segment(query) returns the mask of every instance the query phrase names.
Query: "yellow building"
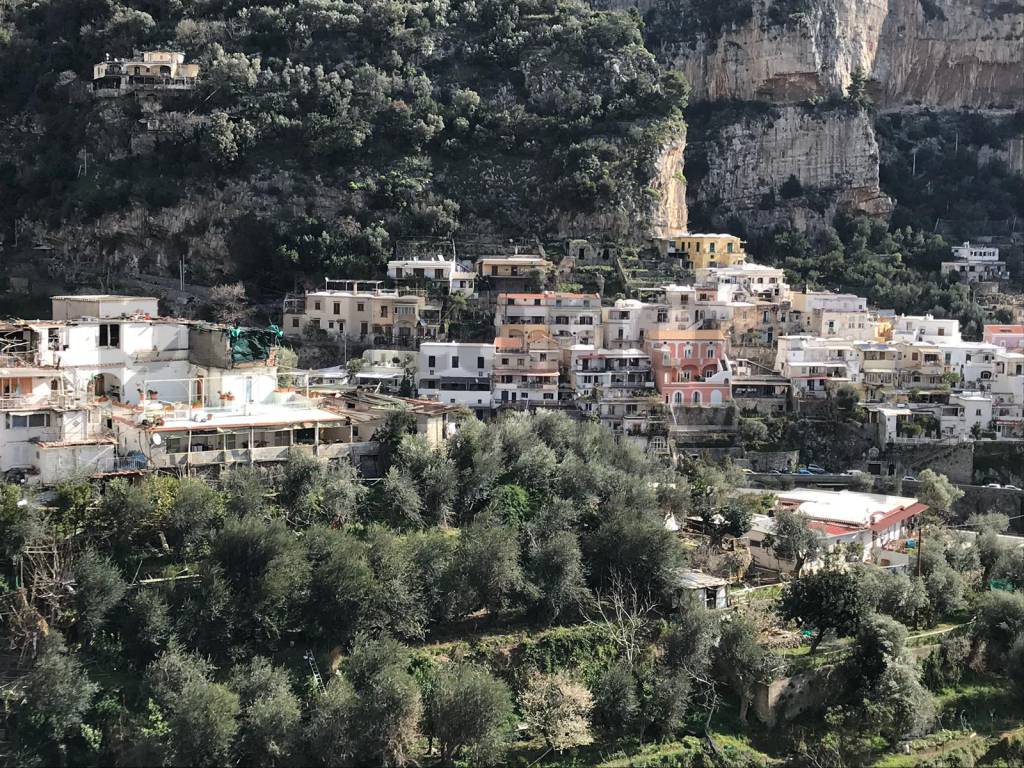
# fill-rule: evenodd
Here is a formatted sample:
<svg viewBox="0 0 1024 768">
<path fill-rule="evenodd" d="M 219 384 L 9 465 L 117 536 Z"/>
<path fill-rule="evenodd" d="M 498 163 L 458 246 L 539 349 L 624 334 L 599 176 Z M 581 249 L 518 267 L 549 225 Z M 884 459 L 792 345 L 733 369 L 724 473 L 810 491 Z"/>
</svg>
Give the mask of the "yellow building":
<svg viewBox="0 0 1024 768">
<path fill-rule="evenodd" d="M 676 256 L 683 259 L 686 267 L 692 270 L 742 265 L 746 262 L 745 244 L 739 237 L 727 234 L 702 234 L 686 233 L 674 237 L 659 239 L 657 243 L 663 256 Z"/>
</svg>

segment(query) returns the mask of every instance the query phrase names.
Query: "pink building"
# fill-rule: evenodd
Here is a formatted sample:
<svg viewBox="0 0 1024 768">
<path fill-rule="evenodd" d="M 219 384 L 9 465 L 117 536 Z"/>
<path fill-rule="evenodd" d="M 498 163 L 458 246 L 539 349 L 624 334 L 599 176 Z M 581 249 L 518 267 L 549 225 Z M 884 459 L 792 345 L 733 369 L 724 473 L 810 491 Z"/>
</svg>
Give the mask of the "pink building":
<svg viewBox="0 0 1024 768">
<path fill-rule="evenodd" d="M 730 365 L 726 353 L 726 338 L 721 330 L 688 330 L 654 329 L 646 336 L 645 347 L 650 355 L 656 386 L 665 404 L 709 406 L 722 405 L 731 399 L 730 385 L 731 375 Z"/>
<path fill-rule="evenodd" d="M 997 324 L 985 324 L 984 329 L 983 341 L 999 346 L 1011 351 L 1024 351 L 1024 324 L 1001 325 Z"/>
</svg>

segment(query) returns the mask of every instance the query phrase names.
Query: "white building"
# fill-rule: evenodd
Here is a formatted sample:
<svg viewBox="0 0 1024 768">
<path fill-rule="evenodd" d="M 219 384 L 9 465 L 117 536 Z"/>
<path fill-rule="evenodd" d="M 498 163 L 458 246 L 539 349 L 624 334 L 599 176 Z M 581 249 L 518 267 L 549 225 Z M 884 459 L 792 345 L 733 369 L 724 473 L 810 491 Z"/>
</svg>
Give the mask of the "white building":
<svg viewBox="0 0 1024 768">
<path fill-rule="evenodd" d="M 969 242 L 965 242 L 960 246 L 955 246 L 951 249 L 954 260 L 941 262 L 941 274 L 958 274 L 963 281 L 970 282 L 995 281 L 1008 279 L 1009 275 L 1005 262 L 1000 261 L 998 248 L 973 245 Z"/>
<path fill-rule="evenodd" d="M 1024 437 L 1024 354 L 1017 352 L 997 352 L 995 358 L 994 370 L 990 393 L 993 400 L 993 416 L 997 433 L 1002 437 Z"/>
<path fill-rule="evenodd" d="M 855 381 L 859 373 L 859 356 L 852 342 L 844 340 L 791 335 L 778 337 L 775 370 L 791 382 L 793 394 L 798 397 L 825 397 L 829 381 Z"/>
<path fill-rule="evenodd" d="M 278 403 L 276 353 L 279 331 L 244 329 L 147 316 L 156 306 L 132 297 L 59 297 L 54 300 L 54 311 L 63 321 L 19 321 L 0 328 L 0 410 L 4 411 L 3 431 L 0 435 L 0 471 L 25 473 L 27 479 L 51 485 L 73 473 L 98 474 L 146 469 L 153 445 L 138 434 L 123 439 L 124 427 L 133 429 L 142 420 L 144 429 L 170 421 L 206 423 L 208 415 L 222 412 L 254 418 L 261 403 Z M 110 316 L 81 318 L 80 312 L 102 312 Z"/>
<path fill-rule="evenodd" d="M 943 437 L 967 438 L 972 436 L 978 431 L 989 430 L 992 421 L 993 405 L 992 398 L 986 394 L 975 392 L 950 393 L 948 401 L 948 405 L 942 408 L 941 423 L 941 430 Z"/>
<path fill-rule="evenodd" d="M 577 397 L 586 397 L 597 391 L 604 393 L 615 389 L 634 392 L 654 392 L 654 384 L 650 356 L 641 349 L 596 349 L 591 345 L 576 345 L 570 349 L 569 373 L 572 385 Z"/>
<path fill-rule="evenodd" d="M 782 302 L 790 300 L 790 288 L 785 279 L 784 271 L 778 268 L 747 262 L 738 265 L 725 267 L 711 267 L 696 270 L 696 283 L 701 286 L 735 285 L 742 287 L 745 297 Z"/>
<path fill-rule="evenodd" d="M 426 342 L 420 346 L 418 361 L 418 389 L 420 396 L 448 404 L 461 405 L 475 411 L 478 417 L 485 417 L 493 408 L 492 389 L 495 349 L 494 343 Z"/>
<path fill-rule="evenodd" d="M 894 318 L 892 328 L 892 341 L 926 341 L 930 342 L 947 341 L 957 342 L 962 340 L 958 319 L 936 319 L 932 315 L 916 316 L 901 315 Z"/>
<path fill-rule="evenodd" d="M 776 491 L 776 511 L 787 510 L 803 514 L 823 538 L 825 552 L 842 562 L 876 562 L 884 566 L 906 566 L 909 562 L 905 544 L 915 529 L 917 517 L 929 508 L 915 498 L 866 493 L 799 488 L 791 490 Z M 755 516 L 752 529 L 747 535 L 753 563 L 762 568 L 791 573 L 795 563 L 777 559 L 769 544 L 775 529 L 774 517 Z M 826 557 L 805 564 L 805 572 L 819 569 L 826 563 Z M 749 491 L 760 494 L 764 491 Z"/>
<path fill-rule="evenodd" d="M 440 287 L 447 293 L 461 293 L 465 295 L 473 295 L 475 288 L 476 274 L 470 265 L 460 265 L 454 258 L 446 259 L 439 254 L 431 258 L 402 259 L 388 261 L 388 277 L 397 283 L 434 284 Z"/>
<path fill-rule="evenodd" d="M 647 333 L 661 323 L 668 321 L 668 308 L 663 304 L 645 302 L 634 299 L 617 299 L 612 307 L 602 307 L 603 341 L 607 348 L 634 348 L 642 345 Z"/>
</svg>

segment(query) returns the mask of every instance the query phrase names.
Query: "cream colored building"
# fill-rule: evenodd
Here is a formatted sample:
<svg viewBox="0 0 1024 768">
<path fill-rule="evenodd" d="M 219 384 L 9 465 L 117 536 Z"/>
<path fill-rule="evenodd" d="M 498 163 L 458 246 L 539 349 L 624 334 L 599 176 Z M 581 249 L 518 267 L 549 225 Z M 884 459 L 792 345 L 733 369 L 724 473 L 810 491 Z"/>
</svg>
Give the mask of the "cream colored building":
<svg viewBox="0 0 1024 768">
<path fill-rule="evenodd" d="M 410 347 L 425 339 L 435 340 L 439 335 L 441 306 L 427 298 L 424 289 L 384 288 L 379 281 L 340 281 L 329 280 L 324 290 L 307 292 L 303 297 L 290 297 L 285 300 L 283 326 L 285 334 L 293 337 L 300 336 L 308 328 L 325 332 L 329 337 L 351 339 L 366 343 Z"/>
<path fill-rule="evenodd" d="M 494 343 L 493 374 L 493 400 L 496 407 L 515 405 L 522 407 L 551 406 L 557 404 L 560 366 L 562 352 L 558 342 L 542 330 L 534 330 L 509 337 L 497 337 Z"/>
<path fill-rule="evenodd" d="M 130 59 L 108 59 L 93 66 L 93 90 L 99 96 L 114 96 L 138 90 L 189 90 L 195 87 L 199 74 L 199 65 L 195 63 L 185 63 L 185 54 L 177 51 L 156 50 L 152 51 L 135 51 Z"/>
<path fill-rule="evenodd" d="M 555 339 L 563 349 L 576 344 L 590 344 L 600 348 L 603 340 L 602 310 L 600 294 L 582 294 L 546 291 L 541 293 L 502 293 L 498 295 L 495 317 L 495 328 L 498 336 L 509 337 L 540 330 Z"/>
</svg>

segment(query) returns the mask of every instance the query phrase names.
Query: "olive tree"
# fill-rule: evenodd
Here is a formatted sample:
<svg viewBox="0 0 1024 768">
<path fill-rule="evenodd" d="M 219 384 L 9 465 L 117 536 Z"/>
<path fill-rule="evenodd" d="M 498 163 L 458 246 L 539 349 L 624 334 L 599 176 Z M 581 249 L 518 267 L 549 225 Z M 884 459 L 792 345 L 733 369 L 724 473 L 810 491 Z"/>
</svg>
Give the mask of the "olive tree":
<svg viewBox="0 0 1024 768">
<path fill-rule="evenodd" d="M 506 685 L 478 666 L 461 664 L 441 671 L 437 676 L 427 701 L 427 721 L 433 725 L 431 735 L 438 740 L 441 761 L 445 766 L 465 757 L 472 765 L 497 764 L 502 759 L 509 740 L 511 720 L 513 713 L 511 695 Z"/>
</svg>

